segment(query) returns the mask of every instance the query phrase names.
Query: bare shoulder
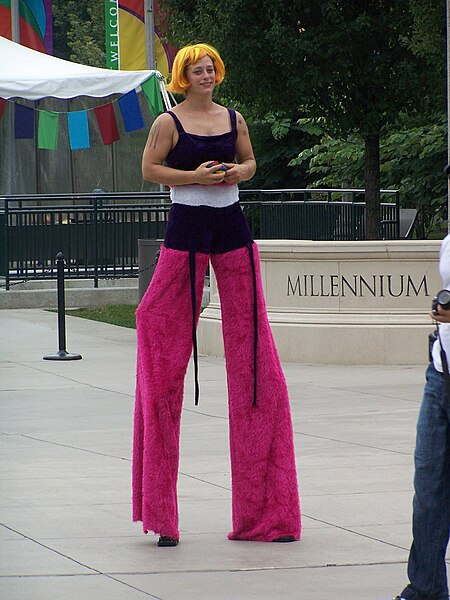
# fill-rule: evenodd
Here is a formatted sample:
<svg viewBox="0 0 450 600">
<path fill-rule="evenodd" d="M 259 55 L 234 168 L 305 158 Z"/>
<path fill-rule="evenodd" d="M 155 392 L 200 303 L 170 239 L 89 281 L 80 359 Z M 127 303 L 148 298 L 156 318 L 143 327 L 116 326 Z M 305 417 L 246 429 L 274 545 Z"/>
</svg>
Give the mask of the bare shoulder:
<svg viewBox="0 0 450 600">
<path fill-rule="evenodd" d="M 246 125 L 245 120 L 241 113 L 237 110 L 233 111 L 236 113 L 236 118 L 237 122 Z"/>
<path fill-rule="evenodd" d="M 172 117 L 167 113 L 162 113 L 155 119 L 151 126 L 150 130 L 149 137 L 154 139 L 160 135 L 167 135 L 171 136 L 176 129 L 174 121 Z"/>
<path fill-rule="evenodd" d="M 238 129 L 242 129 L 247 130 L 247 124 L 245 120 L 245 119 L 240 112 L 236 111 L 236 120 Z"/>
<path fill-rule="evenodd" d="M 152 128 L 156 126 L 165 128 L 174 128 L 175 126 L 174 120 L 172 116 L 167 112 L 165 112 L 161 114 L 153 121 Z"/>
<path fill-rule="evenodd" d="M 173 119 L 168 113 L 161 113 L 154 121 L 150 129 L 146 145 L 146 152 L 155 151 L 167 152 L 167 148 L 170 148 L 173 144 L 173 139 L 176 134 L 176 127 Z"/>
<path fill-rule="evenodd" d="M 238 134 L 242 136 L 247 137 L 249 136 L 249 132 L 247 124 L 242 114 L 237 111 L 236 112 L 236 123 Z"/>
</svg>

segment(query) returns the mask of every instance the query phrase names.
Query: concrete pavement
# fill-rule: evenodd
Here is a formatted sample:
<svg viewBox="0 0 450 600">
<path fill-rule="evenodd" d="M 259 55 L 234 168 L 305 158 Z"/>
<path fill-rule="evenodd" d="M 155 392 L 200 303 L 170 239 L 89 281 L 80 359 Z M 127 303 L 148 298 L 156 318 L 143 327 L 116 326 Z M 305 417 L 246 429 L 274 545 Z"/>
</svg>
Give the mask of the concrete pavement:
<svg viewBox="0 0 450 600">
<path fill-rule="evenodd" d="M 67 316 L 67 351 L 83 355 L 80 361 L 62 362 L 44 361 L 42 357 L 57 350 L 57 315 L 40 309 L 0 311 L 0 390 L 1 430 L 0 481 L 0 597 L 9 600 L 151 599 L 170 600 L 217 599 L 386 600 L 400 592 L 405 582 L 410 531 L 415 424 L 423 388 L 425 364 L 407 367 L 284 365 L 291 398 L 303 518 L 303 537 L 300 543 L 272 544 L 227 541 L 226 535 L 230 528 L 230 489 L 225 372 L 222 359 L 200 357 L 201 405 L 194 407 L 192 369 L 188 370 L 182 427 L 179 491 L 181 542 L 177 548 L 156 548 L 156 536 L 142 534 L 140 525 L 130 522 L 130 466 L 135 359 L 135 331 Z"/>
</svg>

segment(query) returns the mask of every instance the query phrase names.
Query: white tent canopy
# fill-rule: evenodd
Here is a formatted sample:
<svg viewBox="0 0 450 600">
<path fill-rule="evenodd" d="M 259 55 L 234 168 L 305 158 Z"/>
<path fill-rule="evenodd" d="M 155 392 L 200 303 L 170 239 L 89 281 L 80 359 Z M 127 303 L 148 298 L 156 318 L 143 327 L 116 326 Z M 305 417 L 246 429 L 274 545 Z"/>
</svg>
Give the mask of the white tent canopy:
<svg viewBox="0 0 450 600">
<path fill-rule="evenodd" d="M 126 93 L 136 88 L 153 75 L 157 75 L 166 107 L 168 99 L 162 76 L 158 71 L 149 70 L 141 71 L 126 71 L 105 69 L 87 66 L 60 59 L 28 48 L 0 36 L 0 98 L 8 99 L 15 98 L 21 98 L 34 101 L 47 97 L 53 97 L 63 99 L 68 99 L 80 96 L 105 97 L 114 94 Z"/>
</svg>

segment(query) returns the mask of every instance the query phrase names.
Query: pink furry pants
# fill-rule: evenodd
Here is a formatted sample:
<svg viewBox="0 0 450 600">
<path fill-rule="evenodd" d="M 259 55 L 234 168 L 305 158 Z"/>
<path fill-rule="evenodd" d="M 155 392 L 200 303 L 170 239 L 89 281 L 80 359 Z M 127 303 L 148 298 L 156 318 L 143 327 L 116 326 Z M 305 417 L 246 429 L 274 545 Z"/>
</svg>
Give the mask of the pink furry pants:
<svg viewBox="0 0 450 600">
<path fill-rule="evenodd" d="M 256 383 L 257 403 L 253 405 L 254 379 L 254 289 L 249 248 L 245 247 L 221 254 L 195 254 L 196 320 L 199 317 L 205 272 L 209 257 L 217 279 L 221 303 L 229 404 L 229 427 L 232 485 L 232 530 L 228 539 L 270 541 L 282 536 L 300 538 L 301 522 L 291 417 L 286 384 L 268 321 L 262 289 L 257 246 L 252 245 L 255 258 L 258 338 L 256 355 L 257 369 Z M 137 310 L 137 376 L 133 449 L 133 521 L 142 521 L 144 531 L 179 539 L 177 492 L 180 423 L 185 375 L 192 349 L 192 310 L 189 259 L 189 252 L 169 249 L 163 246 L 152 282 Z"/>
</svg>

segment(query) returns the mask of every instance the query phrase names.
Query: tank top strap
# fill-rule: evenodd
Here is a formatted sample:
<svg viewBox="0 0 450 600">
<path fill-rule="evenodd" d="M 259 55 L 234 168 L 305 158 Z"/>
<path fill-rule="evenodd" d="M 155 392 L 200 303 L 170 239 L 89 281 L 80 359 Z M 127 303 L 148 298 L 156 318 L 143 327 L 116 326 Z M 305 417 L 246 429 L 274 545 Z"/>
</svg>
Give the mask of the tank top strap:
<svg viewBox="0 0 450 600">
<path fill-rule="evenodd" d="M 180 121 L 176 115 L 171 111 L 167 111 L 167 114 L 171 115 L 175 123 L 178 133 L 184 133 L 184 129 Z"/>
<path fill-rule="evenodd" d="M 235 133 L 237 124 L 236 123 L 236 111 L 232 109 L 227 109 L 229 113 L 232 131 L 233 133 L 234 131 Z"/>
</svg>

